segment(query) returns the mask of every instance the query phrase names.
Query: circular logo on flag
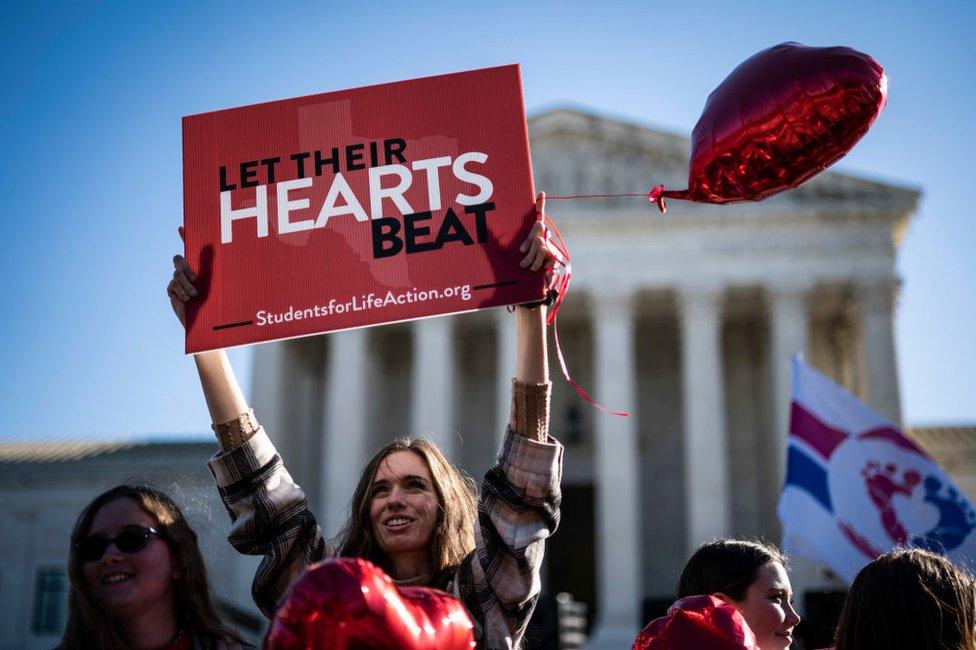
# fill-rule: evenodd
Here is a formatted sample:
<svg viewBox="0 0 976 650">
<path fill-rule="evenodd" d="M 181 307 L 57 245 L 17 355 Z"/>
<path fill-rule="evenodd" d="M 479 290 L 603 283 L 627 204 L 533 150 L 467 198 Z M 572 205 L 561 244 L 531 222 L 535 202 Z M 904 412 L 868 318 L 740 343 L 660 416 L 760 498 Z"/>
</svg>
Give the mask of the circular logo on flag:
<svg viewBox="0 0 976 650">
<path fill-rule="evenodd" d="M 945 554 L 950 553 L 961 546 L 976 528 L 976 512 L 967 499 L 952 486 L 943 471 L 927 456 L 895 432 L 871 431 L 846 440 L 838 446 L 828 461 L 828 484 L 836 520 L 845 537 L 866 556 L 873 559 L 894 546 L 918 547 Z"/>
</svg>

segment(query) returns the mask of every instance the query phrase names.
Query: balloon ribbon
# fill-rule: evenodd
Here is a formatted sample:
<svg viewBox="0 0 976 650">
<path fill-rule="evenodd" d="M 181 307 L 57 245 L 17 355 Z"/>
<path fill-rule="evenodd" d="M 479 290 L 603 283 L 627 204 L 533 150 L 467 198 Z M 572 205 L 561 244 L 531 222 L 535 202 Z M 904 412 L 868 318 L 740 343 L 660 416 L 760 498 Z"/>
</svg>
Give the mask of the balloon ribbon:
<svg viewBox="0 0 976 650">
<path fill-rule="evenodd" d="M 654 187 L 647 193 L 596 194 L 586 194 L 547 196 L 547 200 L 568 200 L 591 199 L 600 199 L 634 197 L 640 197 L 645 198 L 650 202 L 656 204 L 661 213 L 665 213 L 667 208 L 666 204 L 665 197 L 678 198 L 687 198 L 688 191 L 666 191 L 665 186 L 662 184 Z"/>
<path fill-rule="evenodd" d="M 553 326 L 554 338 L 556 345 L 557 356 L 563 375 L 567 381 L 581 397 L 598 409 L 603 412 L 622 417 L 629 417 L 629 412 L 609 410 L 591 398 L 571 376 L 562 351 L 558 333 L 558 325 L 557 318 L 559 309 L 568 290 L 572 277 L 572 270 L 570 254 L 560 232 L 552 220 L 540 214 L 540 219 L 547 226 L 545 231 L 554 259 L 548 291 L 555 291 L 557 296 L 547 316 L 547 323 Z M 550 197 L 546 198 L 572 198 L 570 197 Z"/>
</svg>

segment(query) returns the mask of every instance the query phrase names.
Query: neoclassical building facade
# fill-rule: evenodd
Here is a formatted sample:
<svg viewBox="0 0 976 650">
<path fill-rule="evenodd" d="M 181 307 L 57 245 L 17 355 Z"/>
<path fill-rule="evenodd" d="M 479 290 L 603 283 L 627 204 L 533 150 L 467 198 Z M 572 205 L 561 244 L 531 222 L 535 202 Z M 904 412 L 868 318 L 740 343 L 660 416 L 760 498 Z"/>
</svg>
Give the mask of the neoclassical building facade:
<svg viewBox="0 0 976 650">
<path fill-rule="evenodd" d="M 899 281 L 895 268 L 897 248 L 920 196 L 916 190 L 828 172 L 803 187 L 757 203 L 714 207 L 674 201 L 664 216 L 642 199 L 551 201 L 548 211 L 559 225 L 573 256 L 574 283 L 560 313 L 559 330 L 563 350 L 575 378 L 605 406 L 632 412 L 628 419 L 602 414 L 578 398 L 554 366 L 553 433 L 566 444 L 562 524 L 546 552 L 545 589 L 570 592 L 588 603 L 595 617 L 591 647 L 627 648 L 638 630 L 646 604 L 669 599 L 684 559 L 702 542 L 726 535 L 779 537 L 775 508 L 783 475 L 790 390 L 789 356 L 798 351 L 895 422 L 901 422 L 893 320 Z M 361 468 L 372 451 L 396 435 L 429 435 L 476 479 L 490 466 L 508 416 L 510 379 L 514 369 L 514 320 L 503 308 L 256 347 L 251 400 L 293 474 L 304 487 L 328 534 L 337 533 Z M 558 109 L 534 117 L 529 124 L 536 187 L 553 194 L 646 192 L 653 183 L 685 188 L 690 145 L 686 138 L 574 110 Z M 794 575 L 798 593 L 829 583 L 829 576 L 800 562 Z"/>
</svg>

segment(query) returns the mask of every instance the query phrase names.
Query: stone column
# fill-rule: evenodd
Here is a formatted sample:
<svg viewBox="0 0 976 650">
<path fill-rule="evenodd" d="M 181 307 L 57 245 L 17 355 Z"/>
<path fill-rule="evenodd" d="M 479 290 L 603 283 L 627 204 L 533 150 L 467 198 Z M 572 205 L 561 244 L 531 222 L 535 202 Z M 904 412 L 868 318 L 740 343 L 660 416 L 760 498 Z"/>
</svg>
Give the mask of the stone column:
<svg viewBox="0 0 976 650">
<path fill-rule="evenodd" d="M 682 331 L 684 450 L 687 509 L 687 539 L 690 552 L 703 543 L 730 533 L 730 494 L 727 439 L 726 435 L 721 337 L 723 289 L 718 285 L 684 286 L 678 294 Z"/>
<path fill-rule="evenodd" d="M 496 321 L 497 369 L 496 401 L 497 421 L 495 429 L 497 433 L 497 442 L 496 447 L 500 449 L 505 432 L 510 420 L 511 402 L 511 383 L 515 373 L 516 357 L 516 344 L 517 338 L 515 314 L 509 313 L 505 307 L 495 308 Z"/>
<path fill-rule="evenodd" d="M 837 314 L 828 324 L 827 337 L 832 349 L 834 375 L 840 384 L 853 393 L 859 395 L 863 393 L 858 360 L 858 350 L 856 318 L 856 300 L 851 296 L 846 296 Z"/>
<path fill-rule="evenodd" d="M 411 415 L 410 435 L 429 437 L 438 445 L 449 459 L 456 460 L 457 434 L 453 426 L 453 402 L 454 396 L 452 319 L 448 317 L 434 317 L 413 322 L 413 351 Z"/>
<path fill-rule="evenodd" d="M 897 425 L 901 426 L 901 410 L 893 324 L 897 282 L 893 280 L 882 280 L 876 282 L 860 284 L 857 288 L 857 298 L 862 324 L 863 342 L 867 379 L 867 401 L 870 407 Z"/>
<path fill-rule="evenodd" d="M 368 364 L 366 350 L 368 331 L 361 329 L 329 334 L 329 350 L 324 400 L 324 431 L 322 467 L 325 473 L 319 501 L 323 506 L 322 526 L 327 537 L 334 537 L 348 514 L 347 509 L 366 458 L 367 376 Z"/>
<path fill-rule="evenodd" d="M 598 605 L 599 611 L 593 636 L 587 648 L 616 649 L 629 647 L 638 632 L 642 599 L 643 566 L 641 561 L 637 431 L 636 414 L 626 418 L 598 412 L 595 416 L 596 439 L 595 452 Z M 636 371 L 633 344 L 632 292 L 613 288 L 594 296 L 595 354 L 595 399 L 603 405 L 635 411 L 636 403 Z"/>
<path fill-rule="evenodd" d="M 771 375 L 773 386 L 772 396 L 774 401 L 774 430 L 771 461 L 774 468 L 770 490 L 772 517 L 775 517 L 775 509 L 785 474 L 787 444 L 792 393 L 791 356 L 797 353 L 805 353 L 808 348 L 809 295 L 812 284 L 802 281 L 771 285 L 766 289 L 769 313 L 771 338 L 770 353 Z"/>
</svg>

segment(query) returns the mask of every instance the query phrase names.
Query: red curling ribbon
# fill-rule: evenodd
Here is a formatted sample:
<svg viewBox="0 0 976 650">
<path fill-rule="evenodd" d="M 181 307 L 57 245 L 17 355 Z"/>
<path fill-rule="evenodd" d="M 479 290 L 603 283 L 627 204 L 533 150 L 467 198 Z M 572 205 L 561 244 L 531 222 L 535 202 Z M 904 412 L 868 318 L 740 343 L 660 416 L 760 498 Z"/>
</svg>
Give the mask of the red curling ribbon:
<svg viewBox="0 0 976 650">
<path fill-rule="evenodd" d="M 664 185 L 658 185 L 653 188 L 647 193 L 592 194 L 584 194 L 547 196 L 546 200 L 577 200 L 600 199 L 622 198 L 635 197 L 645 198 L 649 201 L 657 205 L 662 213 L 666 212 L 666 204 L 664 200 L 665 190 Z M 674 198 L 685 198 L 687 191 L 681 192 L 668 192 L 667 195 Z"/>
<path fill-rule="evenodd" d="M 554 338 L 556 345 L 557 356 L 563 376 L 580 396 L 600 411 L 620 417 L 629 417 L 629 412 L 609 410 L 591 398 L 571 376 L 562 351 L 558 333 L 558 323 L 557 318 L 559 309 L 568 291 L 572 277 L 572 270 L 570 254 L 562 236 L 554 222 L 541 213 L 538 218 L 546 227 L 546 235 L 550 250 L 554 258 L 552 266 L 548 271 L 550 275 L 547 292 L 555 291 L 557 296 L 547 315 L 547 324 L 553 326 Z"/>
<path fill-rule="evenodd" d="M 591 199 L 603 199 L 629 197 L 644 197 L 648 195 L 641 193 L 623 193 L 621 194 L 586 194 L 546 196 L 546 200 L 568 200 Z"/>
<path fill-rule="evenodd" d="M 664 195 L 665 187 L 663 184 L 654 187 L 647 195 L 648 202 L 649 201 L 656 204 L 662 214 L 666 212 L 667 207 Z"/>
<path fill-rule="evenodd" d="M 630 413 L 625 411 L 612 411 L 604 407 L 588 395 L 576 381 L 572 379 L 566 364 L 559 340 L 558 331 L 558 325 L 555 317 L 552 318 L 553 324 L 554 338 L 556 343 L 557 357 L 563 374 L 568 383 L 572 386 L 579 395 L 600 411 L 616 416 L 623 417 L 629 417 Z"/>
<path fill-rule="evenodd" d="M 664 185 L 660 184 L 652 188 L 650 192 L 646 195 L 648 201 L 657 205 L 661 213 L 666 213 L 667 207 L 666 198 L 671 198 L 685 200 L 694 200 L 688 190 L 674 191 L 670 191 L 666 190 Z"/>
</svg>

